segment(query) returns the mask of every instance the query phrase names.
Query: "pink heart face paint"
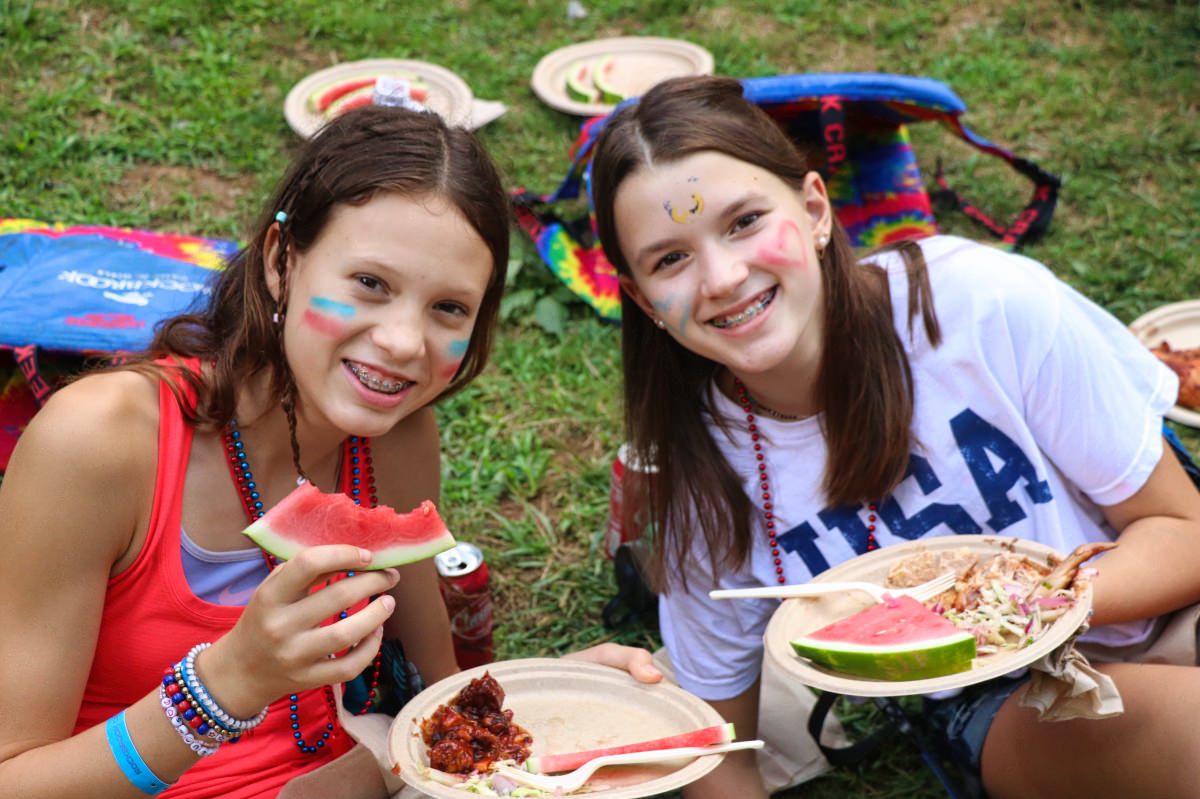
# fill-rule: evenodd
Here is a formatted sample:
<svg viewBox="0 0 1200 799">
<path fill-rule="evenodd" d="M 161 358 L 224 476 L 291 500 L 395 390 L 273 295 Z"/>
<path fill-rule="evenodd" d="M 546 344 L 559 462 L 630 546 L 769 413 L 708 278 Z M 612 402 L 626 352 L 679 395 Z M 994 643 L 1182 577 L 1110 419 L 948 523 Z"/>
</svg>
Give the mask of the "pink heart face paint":
<svg viewBox="0 0 1200 799">
<path fill-rule="evenodd" d="M 344 322 L 352 319 L 355 314 L 355 310 L 353 306 L 338 302 L 322 297 L 311 297 L 309 304 L 309 308 L 305 309 L 302 317 L 305 324 L 313 329 L 326 335 L 335 337 L 344 335 L 346 328 Z"/>
<path fill-rule="evenodd" d="M 765 242 L 760 245 L 756 253 L 757 258 L 763 262 L 774 266 L 798 268 L 802 269 L 808 267 L 808 260 L 804 254 L 803 241 L 803 236 L 797 223 L 793 220 L 783 220 L 773 242 Z M 794 232 L 794 238 L 788 235 Z"/>
</svg>

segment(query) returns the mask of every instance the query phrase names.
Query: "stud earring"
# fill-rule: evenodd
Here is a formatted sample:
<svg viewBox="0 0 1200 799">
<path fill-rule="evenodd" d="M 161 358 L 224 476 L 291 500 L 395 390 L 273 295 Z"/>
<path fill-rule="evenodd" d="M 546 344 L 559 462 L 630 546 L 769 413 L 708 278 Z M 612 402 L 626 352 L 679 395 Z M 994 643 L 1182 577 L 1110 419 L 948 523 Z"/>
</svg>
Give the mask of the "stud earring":
<svg viewBox="0 0 1200 799">
<path fill-rule="evenodd" d="M 660 328 L 660 329 L 665 328 L 665 323 L 662 319 L 659 319 L 655 320 L 656 325 Z"/>
<path fill-rule="evenodd" d="M 828 244 L 829 238 L 826 234 L 820 234 L 816 240 L 816 249 L 818 258 L 823 258 Z"/>
</svg>

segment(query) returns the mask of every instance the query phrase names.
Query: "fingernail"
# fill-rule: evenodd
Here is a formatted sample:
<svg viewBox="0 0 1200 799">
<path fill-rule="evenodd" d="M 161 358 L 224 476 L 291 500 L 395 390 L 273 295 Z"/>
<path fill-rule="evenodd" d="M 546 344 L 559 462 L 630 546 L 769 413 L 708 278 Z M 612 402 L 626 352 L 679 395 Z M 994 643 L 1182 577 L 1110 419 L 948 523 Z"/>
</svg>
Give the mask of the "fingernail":
<svg viewBox="0 0 1200 799">
<path fill-rule="evenodd" d="M 388 594 L 383 594 L 380 599 L 382 605 L 389 613 L 394 610 L 396 602 L 395 598 Z"/>
<path fill-rule="evenodd" d="M 369 562 L 373 556 L 373 554 L 371 550 L 363 548 L 359 548 L 359 552 L 360 558 L 364 563 Z"/>
</svg>

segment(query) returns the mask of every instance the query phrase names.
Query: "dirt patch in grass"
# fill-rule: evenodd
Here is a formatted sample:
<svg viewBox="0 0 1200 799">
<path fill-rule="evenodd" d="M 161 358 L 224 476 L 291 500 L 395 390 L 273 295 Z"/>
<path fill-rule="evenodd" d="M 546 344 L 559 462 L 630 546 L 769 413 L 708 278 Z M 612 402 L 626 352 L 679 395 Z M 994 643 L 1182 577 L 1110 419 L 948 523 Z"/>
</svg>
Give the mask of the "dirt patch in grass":
<svg viewBox="0 0 1200 799">
<path fill-rule="evenodd" d="M 247 191 L 237 182 L 205 169 L 168 165 L 147 164 L 135 166 L 126 172 L 122 179 L 113 189 L 113 196 L 121 205 L 140 205 L 154 214 L 178 203 L 181 196 L 187 196 L 203 202 L 210 207 L 214 215 L 233 216 L 239 199 Z"/>
</svg>

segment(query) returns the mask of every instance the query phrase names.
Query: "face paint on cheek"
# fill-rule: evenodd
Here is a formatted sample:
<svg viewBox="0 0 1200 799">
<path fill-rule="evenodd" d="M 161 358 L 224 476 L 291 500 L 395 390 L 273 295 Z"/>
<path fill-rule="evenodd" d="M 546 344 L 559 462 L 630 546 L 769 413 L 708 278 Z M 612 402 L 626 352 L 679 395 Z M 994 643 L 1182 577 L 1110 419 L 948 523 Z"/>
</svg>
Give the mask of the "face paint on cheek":
<svg viewBox="0 0 1200 799">
<path fill-rule="evenodd" d="M 789 247 L 789 233 L 795 233 L 796 244 L 802 244 L 803 238 L 799 227 L 793 220 L 787 220 L 781 224 L 774 243 L 766 243 L 760 246 L 756 253 L 759 260 L 771 265 L 783 267 L 806 268 L 809 260 L 804 256 L 803 247 L 799 247 L 799 252 L 793 253 Z"/>
<path fill-rule="evenodd" d="M 457 373 L 469 348 L 470 338 L 451 341 L 447 348 L 447 354 L 454 361 L 442 371 L 441 377 L 448 380 L 453 378 Z"/>
<path fill-rule="evenodd" d="M 340 317 L 346 319 L 352 318 L 356 314 L 356 309 L 350 305 L 321 297 L 312 297 L 309 303 L 310 307 L 320 313 Z"/>
<path fill-rule="evenodd" d="M 302 317 L 303 323 L 314 330 L 325 335 L 332 337 L 338 337 L 344 335 L 345 327 L 337 320 L 318 313 L 314 311 L 310 308 L 305 310 Z"/>
<path fill-rule="evenodd" d="M 664 300 L 654 302 L 653 307 L 659 314 L 667 328 L 677 335 L 683 335 L 686 328 L 691 306 L 690 302 L 685 300 L 680 303 L 680 311 L 677 319 L 670 317 L 671 311 L 679 297 L 672 295 Z"/>
<path fill-rule="evenodd" d="M 330 336 L 338 336 L 343 334 L 345 329 L 339 320 L 352 318 L 357 313 L 353 306 L 321 297 L 312 297 L 309 302 L 309 308 L 304 311 L 303 320 L 305 324 L 317 331 Z"/>
</svg>

